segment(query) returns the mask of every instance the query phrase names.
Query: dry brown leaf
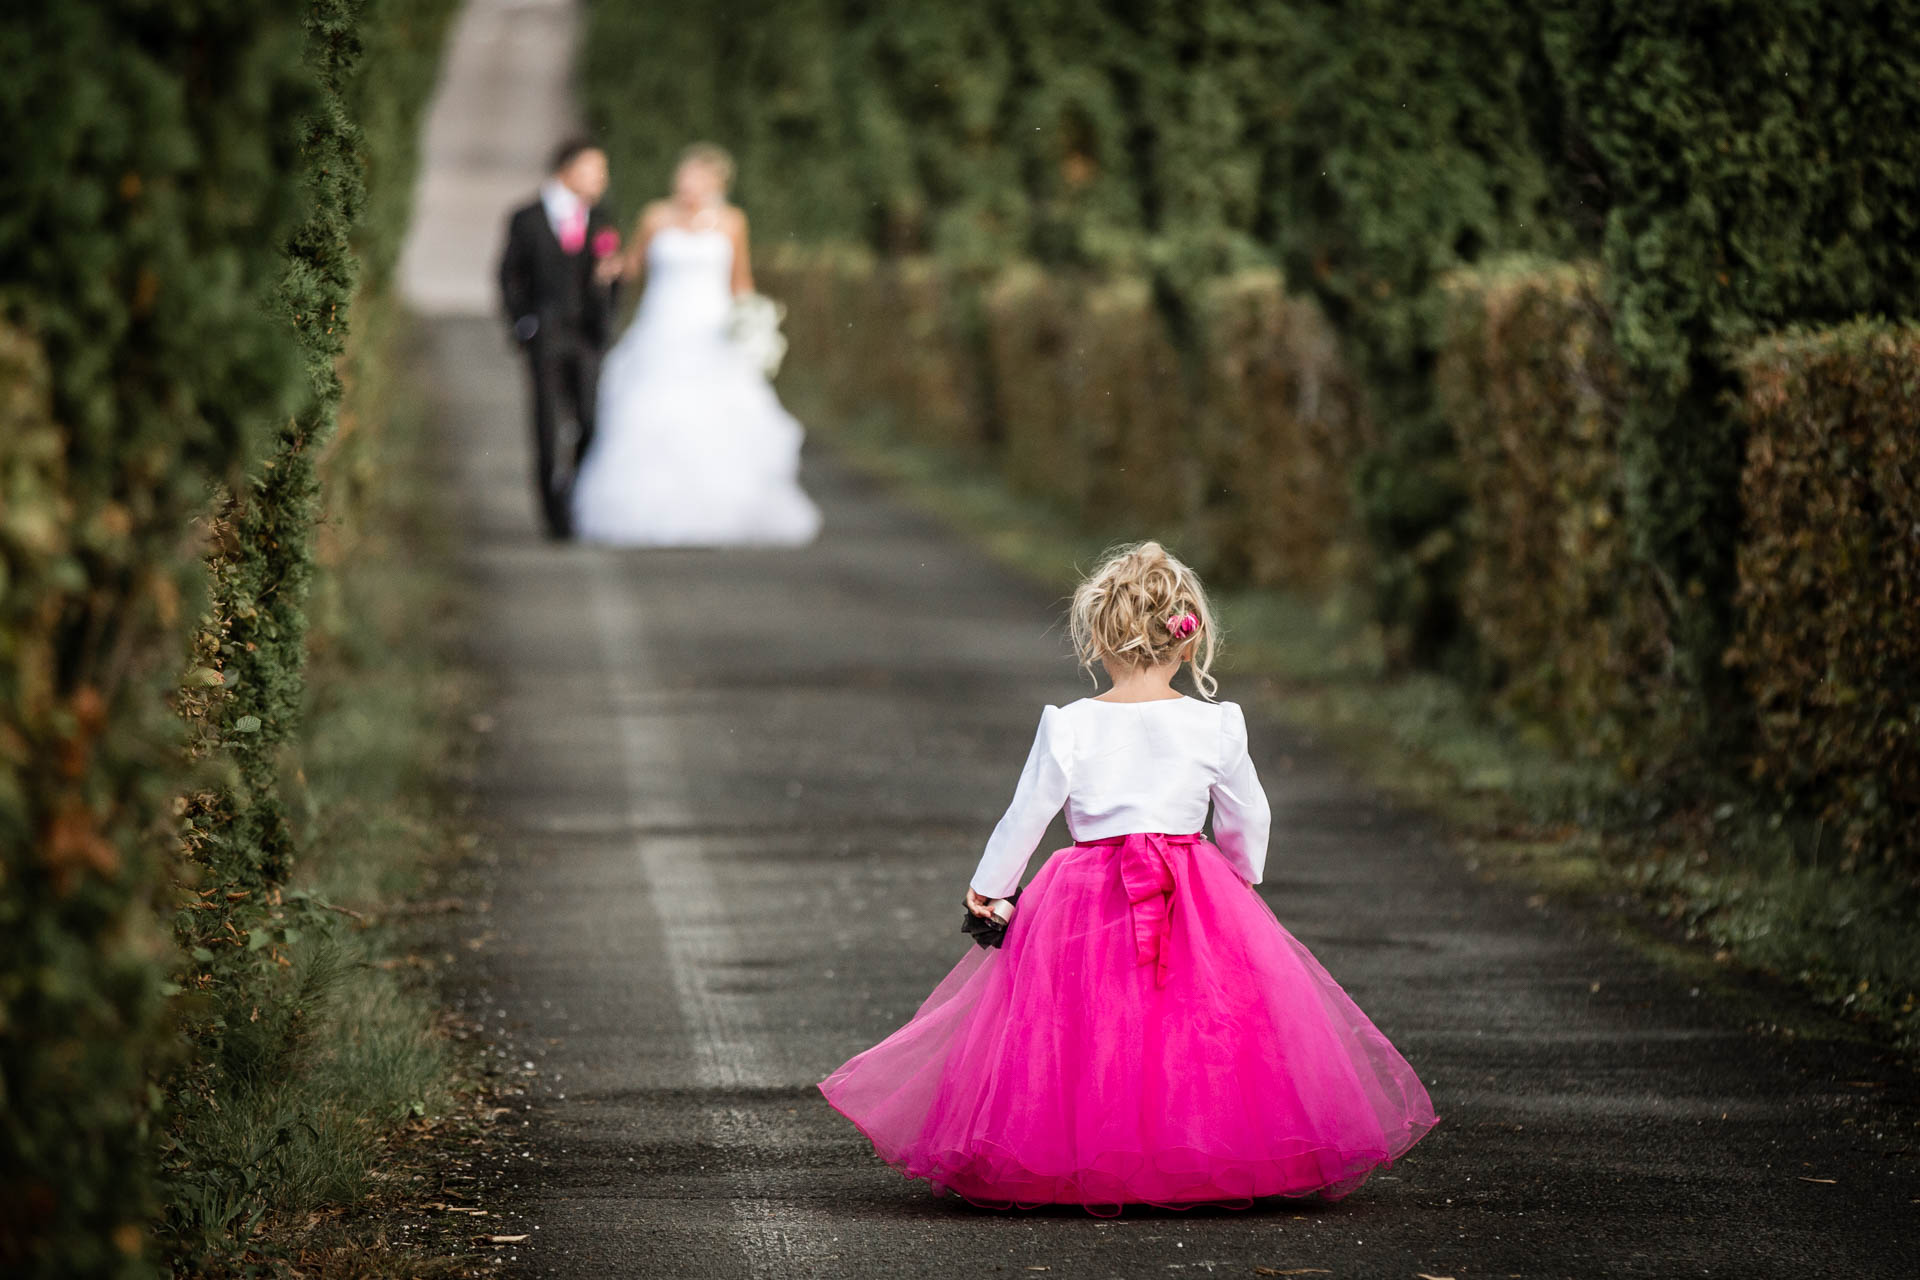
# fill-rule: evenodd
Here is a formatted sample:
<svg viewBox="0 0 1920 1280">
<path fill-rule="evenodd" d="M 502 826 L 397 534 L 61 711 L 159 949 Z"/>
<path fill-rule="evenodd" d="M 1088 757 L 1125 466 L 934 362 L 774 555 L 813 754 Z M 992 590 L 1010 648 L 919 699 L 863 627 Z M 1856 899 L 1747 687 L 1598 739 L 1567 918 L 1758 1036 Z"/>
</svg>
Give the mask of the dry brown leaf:
<svg viewBox="0 0 1920 1280">
<path fill-rule="evenodd" d="M 1825 1178 L 1804 1176 L 1800 1176 L 1799 1180 L 1806 1182 L 1828 1185 L 1836 1185 L 1838 1180 L 1831 1178 Z"/>
<path fill-rule="evenodd" d="M 491 1235 L 484 1237 L 485 1243 L 496 1244 L 514 1244 L 524 1242 L 529 1239 L 529 1235 L 525 1234 L 515 1235 Z"/>
</svg>

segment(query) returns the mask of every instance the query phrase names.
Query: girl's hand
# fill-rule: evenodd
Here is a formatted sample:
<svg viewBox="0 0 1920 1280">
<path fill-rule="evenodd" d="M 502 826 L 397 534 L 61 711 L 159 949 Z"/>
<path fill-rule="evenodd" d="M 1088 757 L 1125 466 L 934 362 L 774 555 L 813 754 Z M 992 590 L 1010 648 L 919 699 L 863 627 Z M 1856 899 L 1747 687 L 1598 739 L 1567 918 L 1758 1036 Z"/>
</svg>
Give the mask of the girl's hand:
<svg viewBox="0 0 1920 1280">
<path fill-rule="evenodd" d="M 987 919 L 993 918 L 989 903 L 992 901 L 969 888 L 966 897 L 966 906 L 969 913 L 978 918 Z"/>
</svg>

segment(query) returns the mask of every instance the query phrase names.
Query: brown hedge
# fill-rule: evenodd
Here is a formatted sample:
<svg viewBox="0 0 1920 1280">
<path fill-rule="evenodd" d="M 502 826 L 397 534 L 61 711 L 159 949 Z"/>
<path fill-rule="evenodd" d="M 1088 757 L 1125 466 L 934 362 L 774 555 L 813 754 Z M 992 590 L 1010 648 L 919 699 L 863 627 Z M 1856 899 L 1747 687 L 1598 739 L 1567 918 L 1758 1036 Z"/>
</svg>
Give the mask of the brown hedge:
<svg viewBox="0 0 1920 1280">
<path fill-rule="evenodd" d="M 1082 354 L 1075 322 L 1076 290 L 1063 279 L 1032 264 L 1021 263 L 1002 271 L 986 288 L 982 301 L 995 414 L 1004 447 L 999 460 L 1011 482 L 1023 491 L 1054 500 L 1078 515 L 1086 513 L 1095 463 L 1087 441 L 1081 438 L 1072 400 L 1075 383 L 1066 376 L 1068 364 Z"/>
<path fill-rule="evenodd" d="M 1084 285 L 1073 313 L 1074 357 L 1065 364 L 1069 412 L 1090 449 L 1092 468 L 1087 490 L 1092 525 L 1128 531 L 1166 531 L 1185 543 L 1204 480 L 1193 446 L 1195 397 L 1148 280 L 1123 278 Z"/>
<path fill-rule="evenodd" d="M 1744 383 L 1738 407 L 1749 436 L 1740 488 L 1745 521 L 1738 559 L 1736 641 L 1728 660 L 1742 671 L 1758 719 L 1751 770 L 1819 826 L 1847 869 L 1877 862 L 1920 874 L 1920 327 L 1859 322 L 1827 330 L 1790 332 L 1760 340 L 1736 361 Z"/>
<path fill-rule="evenodd" d="M 1018 488 L 1059 505 L 1098 531 L 1171 536 L 1225 582 L 1283 584 L 1322 593 L 1353 579 L 1363 558 L 1352 496 L 1352 473 L 1371 438 L 1359 388 L 1340 362 L 1331 332 L 1316 304 L 1288 294 L 1277 272 L 1255 271 L 1222 278 L 1200 294 L 1188 343 L 1183 345 L 1147 279 L 1054 272 L 1023 262 L 983 278 L 924 257 L 876 261 L 859 250 L 782 250 L 760 272 L 764 289 L 788 304 L 791 349 L 783 387 L 820 426 L 879 413 L 900 435 L 920 443 L 959 448 L 987 458 Z"/>
<path fill-rule="evenodd" d="M 798 396 L 812 416 L 830 418 L 862 414 L 883 405 L 899 407 L 898 428 L 918 443 L 968 448 L 983 444 L 985 427 L 980 396 L 978 361 L 969 357 L 966 327 L 947 276 L 926 259 L 875 260 L 869 252 L 849 247 L 783 248 L 772 251 L 757 269 L 761 289 L 788 307 L 785 330 L 791 342 L 783 389 Z"/>
<path fill-rule="evenodd" d="M 989 286 L 982 306 L 1003 462 L 1014 482 L 1027 491 L 1055 500 L 1095 527 L 1178 531 L 1194 505 L 1195 471 L 1187 439 L 1187 396 L 1178 356 L 1145 281 L 1131 278 L 1105 280 L 1051 273 L 1023 263 L 1000 274 Z"/>
<path fill-rule="evenodd" d="M 980 370 L 971 350 L 953 279 L 927 258 L 889 260 L 872 273 L 866 293 L 869 318 L 883 338 L 874 372 L 879 380 L 876 389 L 886 402 L 905 407 L 900 426 L 917 442 L 946 447 L 975 447 L 985 442 L 984 406 L 978 382 Z"/>
<path fill-rule="evenodd" d="M 1615 759 L 1631 774 L 1681 739 L 1682 728 L 1662 724 L 1663 693 L 1670 687 L 1667 603 L 1656 579 L 1637 562 L 1622 514 L 1625 501 L 1618 435 L 1626 390 L 1594 267 L 1515 260 L 1449 276 L 1444 286 L 1447 304 L 1436 386 L 1456 442 L 1467 505 L 1468 566 L 1462 586 L 1462 610 L 1485 655 L 1486 674 L 1499 705 L 1581 754 Z"/>
<path fill-rule="evenodd" d="M 1204 354 L 1196 449 L 1209 484 L 1201 499 L 1204 556 L 1226 577 L 1262 585 L 1287 585 L 1323 594 L 1363 576 L 1365 539 L 1357 523 L 1352 476 L 1375 438 L 1361 388 L 1339 357 L 1335 337 L 1316 302 L 1288 292 L 1278 271 L 1250 270 L 1211 281 L 1199 296 L 1199 341 Z"/>
</svg>

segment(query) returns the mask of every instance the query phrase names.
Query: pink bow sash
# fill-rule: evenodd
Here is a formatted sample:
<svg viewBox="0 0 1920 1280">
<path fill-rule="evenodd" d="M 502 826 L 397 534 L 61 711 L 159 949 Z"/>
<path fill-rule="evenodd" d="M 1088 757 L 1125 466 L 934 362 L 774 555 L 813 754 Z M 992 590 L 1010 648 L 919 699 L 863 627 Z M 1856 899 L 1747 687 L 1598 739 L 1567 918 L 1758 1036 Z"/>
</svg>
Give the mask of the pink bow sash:
<svg viewBox="0 0 1920 1280">
<path fill-rule="evenodd" d="M 1203 838 L 1198 834 L 1133 833 L 1123 836 L 1080 842 L 1096 846 L 1118 846 L 1120 873 L 1130 905 L 1137 963 L 1156 965 L 1156 986 L 1164 986 L 1170 970 L 1165 944 L 1169 929 L 1171 897 L 1176 885 L 1168 855 L 1170 845 L 1192 845 Z"/>
</svg>

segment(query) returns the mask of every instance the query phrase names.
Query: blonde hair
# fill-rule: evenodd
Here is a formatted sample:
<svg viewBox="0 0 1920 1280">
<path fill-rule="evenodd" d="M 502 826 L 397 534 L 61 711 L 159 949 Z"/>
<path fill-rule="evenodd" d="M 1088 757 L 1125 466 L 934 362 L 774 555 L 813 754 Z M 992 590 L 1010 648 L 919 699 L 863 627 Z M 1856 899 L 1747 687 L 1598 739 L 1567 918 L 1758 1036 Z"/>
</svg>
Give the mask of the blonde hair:
<svg viewBox="0 0 1920 1280">
<path fill-rule="evenodd" d="M 735 163 L 731 154 L 724 148 L 714 143 L 701 141 L 687 146 L 680 154 L 675 167 L 676 172 L 681 168 L 691 163 L 705 165 L 714 169 L 720 175 L 722 186 L 731 186 L 735 171 Z"/>
<path fill-rule="evenodd" d="M 1079 662 L 1091 673 L 1094 662 L 1104 660 L 1123 666 L 1155 666 L 1174 659 L 1191 644 L 1194 683 L 1203 697 L 1210 701 L 1218 685 L 1210 673 L 1219 634 L 1205 590 L 1194 572 L 1153 540 L 1111 550 L 1096 570 L 1075 589 L 1069 612 L 1069 631 Z M 1183 614 L 1192 614 L 1197 625 L 1183 636 L 1173 626 Z"/>
</svg>

